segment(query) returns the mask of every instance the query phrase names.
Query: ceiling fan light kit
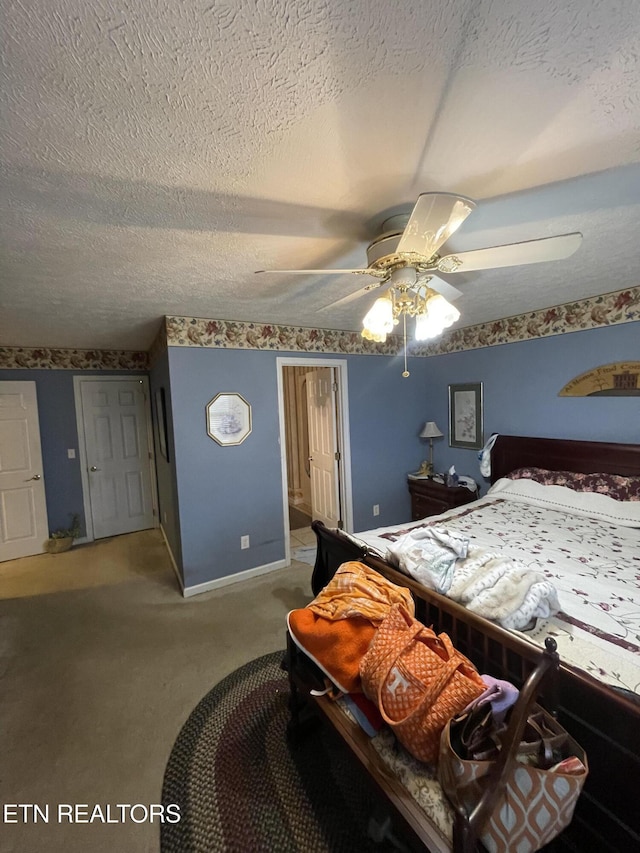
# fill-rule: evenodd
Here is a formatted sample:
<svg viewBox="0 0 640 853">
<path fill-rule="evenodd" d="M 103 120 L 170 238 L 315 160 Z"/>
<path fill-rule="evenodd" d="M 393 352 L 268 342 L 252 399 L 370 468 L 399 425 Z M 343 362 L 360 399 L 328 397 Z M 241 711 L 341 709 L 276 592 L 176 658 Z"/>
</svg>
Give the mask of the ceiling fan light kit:
<svg viewBox="0 0 640 853">
<path fill-rule="evenodd" d="M 578 232 L 499 246 L 440 256 L 437 251 L 458 229 L 477 205 L 472 199 L 450 193 L 423 193 L 418 198 L 409 216 L 399 214 L 384 221 L 381 234 L 367 247 L 368 268 L 341 270 L 273 270 L 269 272 L 300 274 L 346 274 L 368 275 L 378 280 L 332 303 L 330 307 L 348 302 L 386 284 L 390 286 L 385 296 L 378 298 L 363 320 L 362 338 L 382 343 L 402 317 L 405 349 L 405 376 L 409 375 L 406 369 L 406 317 L 416 317 L 415 340 L 428 340 L 437 336 L 460 318 L 460 312 L 450 303 L 462 293 L 434 273 L 441 272 L 446 274 L 528 264 L 567 258 L 577 250 L 583 237 Z"/>
<path fill-rule="evenodd" d="M 383 343 L 404 314 L 416 319 L 414 336 L 417 341 L 428 340 L 438 336 L 446 328 L 453 324 L 460 316 L 460 312 L 440 294 L 425 284 L 415 287 L 394 283 L 386 295 L 377 299 L 363 320 L 363 329 L 361 334 L 364 339 Z"/>
</svg>

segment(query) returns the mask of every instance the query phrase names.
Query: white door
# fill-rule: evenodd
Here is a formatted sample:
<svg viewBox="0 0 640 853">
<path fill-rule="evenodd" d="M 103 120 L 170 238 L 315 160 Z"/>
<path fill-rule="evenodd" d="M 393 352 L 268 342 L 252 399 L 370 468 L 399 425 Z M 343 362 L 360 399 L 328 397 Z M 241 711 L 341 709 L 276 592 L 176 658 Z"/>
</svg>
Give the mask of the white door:
<svg viewBox="0 0 640 853">
<path fill-rule="evenodd" d="M 338 464 L 336 386 L 333 368 L 324 367 L 306 374 L 308 423 L 309 427 L 309 454 L 311 485 L 312 519 L 321 521 L 329 527 L 341 526 L 339 476 Z"/>
<path fill-rule="evenodd" d="M 32 381 L 1 381 L 0 386 L 0 562 L 44 552 L 44 544 L 49 535 L 45 494 L 36 391 L 36 384 Z"/>
<path fill-rule="evenodd" d="M 151 457 L 148 424 L 148 404 L 143 383 L 136 379 L 108 380 L 81 380 L 81 404 L 93 534 L 96 539 L 154 527 L 154 514 L 151 472 Z"/>
</svg>

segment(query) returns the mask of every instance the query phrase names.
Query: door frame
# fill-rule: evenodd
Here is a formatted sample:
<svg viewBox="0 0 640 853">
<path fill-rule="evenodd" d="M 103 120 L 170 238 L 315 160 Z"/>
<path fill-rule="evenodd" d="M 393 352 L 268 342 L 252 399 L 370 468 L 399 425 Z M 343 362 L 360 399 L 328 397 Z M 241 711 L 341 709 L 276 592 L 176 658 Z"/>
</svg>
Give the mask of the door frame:
<svg viewBox="0 0 640 853">
<path fill-rule="evenodd" d="M 285 557 L 287 564 L 291 562 L 288 490 L 288 478 L 286 452 L 284 384 L 284 367 L 318 366 L 335 368 L 338 387 L 337 394 L 337 404 L 338 412 L 336 428 L 336 436 L 341 452 L 338 464 L 340 485 L 339 493 L 343 525 L 343 529 L 348 532 L 353 532 L 353 504 L 351 470 L 347 359 L 341 359 L 310 357 L 276 357 L 277 373 L 279 427 L 279 439 L 281 459 L 281 474 L 283 498 Z"/>
<path fill-rule="evenodd" d="M 145 413 L 150 471 L 151 495 L 154 523 L 154 528 L 159 527 L 159 520 L 155 454 L 149 385 L 149 378 L 145 376 L 135 376 L 120 375 L 100 376 L 92 375 L 77 375 L 73 377 L 74 396 L 78 437 L 78 450 L 83 496 L 83 509 L 85 518 L 86 536 L 82 541 L 87 542 L 95 541 L 90 496 L 86 443 L 82 405 L 81 386 L 82 381 L 100 381 L 104 382 L 123 381 L 136 381 L 143 386 L 146 405 Z"/>
</svg>

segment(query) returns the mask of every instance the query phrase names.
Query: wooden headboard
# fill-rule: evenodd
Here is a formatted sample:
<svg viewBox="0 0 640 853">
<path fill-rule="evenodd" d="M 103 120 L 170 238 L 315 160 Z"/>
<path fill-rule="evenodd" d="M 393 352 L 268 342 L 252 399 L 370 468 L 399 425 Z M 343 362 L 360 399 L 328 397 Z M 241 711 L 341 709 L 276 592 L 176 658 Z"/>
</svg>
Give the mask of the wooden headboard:
<svg viewBox="0 0 640 853">
<path fill-rule="evenodd" d="M 491 483 L 517 468 L 524 467 L 534 467 L 583 473 L 609 473 L 627 476 L 632 475 L 640 475 L 640 444 L 624 444 L 517 436 L 499 435 L 491 451 Z"/>
</svg>

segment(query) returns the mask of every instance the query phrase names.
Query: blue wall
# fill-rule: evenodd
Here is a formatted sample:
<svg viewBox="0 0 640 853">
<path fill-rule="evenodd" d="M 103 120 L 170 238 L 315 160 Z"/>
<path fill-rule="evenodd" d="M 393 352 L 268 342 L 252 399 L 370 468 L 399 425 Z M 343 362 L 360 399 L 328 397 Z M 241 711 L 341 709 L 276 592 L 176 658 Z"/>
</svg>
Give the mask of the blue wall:
<svg viewBox="0 0 640 853">
<path fill-rule="evenodd" d="M 458 472 L 480 480 L 476 452 L 448 447 L 448 384 L 483 381 L 485 438 L 490 432 L 640 443 L 640 397 L 559 398 L 558 393 L 572 378 L 602 364 L 624 360 L 640 360 L 640 322 L 614 326 L 448 355 L 409 359 L 410 378 L 402 379 L 402 359 L 372 356 L 332 356 L 347 360 L 354 523 L 354 531 L 404 522 L 411 517 L 406 477 L 428 454 L 427 444 L 417 437 L 425 420 L 435 420 L 446 436 L 434 442 L 434 466 L 441 471 L 454 463 Z M 150 369 L 153 408 L 156 388 L 165 388 L 169 461 L 160 455 L 156 437 L 160 518 L 186 587 L 282 560 L 285 554 L 277 391 L 277 357 L 286 353 L 245 350 L 171 347 Z M 73 387 L 73 376 L 105 375 L 104 371 L 1 370 L 0 380 L 34 380 L 37 387 L 49 528 L 68 526 L 71 513 L 83 511 L 79 458 L 68 460 L 67 448 L 78 448 Z M 241 446 L 219 447 L 206 433 L 205 405 L 220 391 L 240 392 L 252 405 L 253 432 Z M 252 543 L 249 550 L 240 550 L 240 536 L 249 534 Z M 372 504 L 380 504 L 380 517 L 373 517 Z M 132 372 L 108 374 L 132 376 Z"/>
<path fill-rule="evenodd" d="M 40 427 L 48 521 L 50 530 L 69 527 L 72 514 L 77 513 L 81 519 L 82 536 L 85 535 L 83 501 L 75 407 L 73 377 L 79 375 L 86 377 L 92 375 L 119 375 L 132 376 L 134 372 L 122 371 L 107 374 L 103 371 L 92 371 L 12 369 L 0 371 L 0 381 L 34 381 L 36 386 Z M 76 450 L 76 459 L 69 459 L 67 452 L 70 447 Z"/>
<path fill-rule="evenodd" d="M 640 397 L 558 397 L 558 393 L 571 379 L 600 365 L 625 360 L 640 360 L 640 322 L 613 326 L 424 359 L 429 368 L 426 384 L 430 401 L 428 419 L 435 419 L 446 437 L 434 442 L 434 465 L 438 471 L 455 464 L 457 472 L 481 480 L 475 451 L 448 448 L 448 383 L 483 382 L 485 440 L 493 433 L 632 443 L 640 443 Z"/>
<path fill-rule="evenodd" d="M 355 531 L 405 522 L 411 519 L 410 503 L 406 475 L 417 470 L 422 460 L 428 458 L 428 447 L 418 436 L 430 412 L 425 386 L 428 364 L 428 359 L 409 359 L 410 378 L 402 378 L 402 359 L 364 356 L 356 356 L 348 359 L 349 402 L 354 524 Z M 375 503 L 380 505 L 380 517 L 373 517 L 372 508 Z"/>
<path fill-rule="evenodd" d="M 169 357 L 183 572 L 186 587 L 281 560 L 285 557 L 283 502 L 277 390 L 277 357 L 285 353 L 244 350 L 169 347 Z M 416 467 L 424 454 L 418 435 L 425 418 L 424 383 L 418 370 L 427 360 L 414 358 L 415 373 L 407 381 L 401 377 L 402 366 L 396 358 L 363 356 L 344 356 L 348 363 L 349 408 L 355 529 L 406 521 L 411 516 L 405 475 Z M 252 433 L 241 445 L 222 447 L 206 435 L 205 406 L 218 392 L 236 392 L 242 395 L 252 406 Z M 240 550 L 240 536 L 250 535 L 251 549 Z M 374 519 L 372 512 L 373 503 L 380 504 L 380 516 Z"/>
</svg>

